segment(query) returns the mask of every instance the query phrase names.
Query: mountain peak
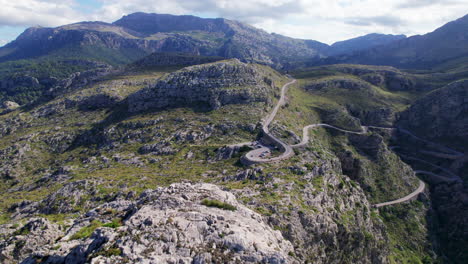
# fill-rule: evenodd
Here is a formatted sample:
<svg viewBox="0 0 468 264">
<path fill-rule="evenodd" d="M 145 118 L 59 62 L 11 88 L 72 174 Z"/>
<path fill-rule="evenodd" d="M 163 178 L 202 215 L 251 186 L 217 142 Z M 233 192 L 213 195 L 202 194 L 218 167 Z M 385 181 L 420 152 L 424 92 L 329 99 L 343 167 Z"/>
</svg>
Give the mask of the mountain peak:
<svg viewBox="0 0 468 264">
<path fill-rule="evenodd" d="M 132 30 L 149 35 L 161 32 L 182 31 L 192 31 L 196 30 L 211 31 L 223 31 L 218 27 L 222 26 L 224 19 L 218 19 L 202 18 L 190 15 L 179 15 L 181 16 L 166 14 L 136 12 L 125 16 L 113 23 L 115 25 L 121 26 Z"/>
</svg>

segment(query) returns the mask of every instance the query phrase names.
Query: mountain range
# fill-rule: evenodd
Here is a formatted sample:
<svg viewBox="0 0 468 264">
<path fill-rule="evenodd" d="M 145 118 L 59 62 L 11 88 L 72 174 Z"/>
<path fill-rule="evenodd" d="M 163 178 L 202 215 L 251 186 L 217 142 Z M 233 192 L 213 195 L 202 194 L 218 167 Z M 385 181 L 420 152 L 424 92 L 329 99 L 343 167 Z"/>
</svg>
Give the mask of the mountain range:
<svg viewBox="0 0 468 264">
<path fill-rule="evenodd" d="M 428 69 L 442 64 L 446 64 L 450 65 L 450 63 L 462 60 L 466 60 L 468 56 L 468 25 L 468 14 L 439 28 L 432 32 L 422 35 L 414 36 L 376 47 L 340 57 L 336 58 L 330 58 L 329 63 L 352 63 L 395 66 L 404 68 L 423 69 Z"/>
<path fill-rule="evenodd" d="M 353 63 L 397 66 L 407 68 L 426 68 L 452 60 L 468 56 L 466 28 L 468 24 L 468 17 L 466 16 L 445 25 L 433 32 L 420 36 L 407 37 L 403 35 L 370 34 L 360 37 L 339 42 L 329 45 L 312 40 L 304 40 L 291 38 L 277 34 L 271 34 L 243 23 L 222 18 L 214 19 L 201 18 L 193 16 L 179 16 L 159 14 L 136 13 L 125 16 L 111 24 L 102 22 L 84 22 L 53 28 L 32 27 L 28 29 L 15 40 L 0 49 L 0 62 L 22 59 L 39 58 L 43 56 L 74 57 L 97 59 L 114 64 L 124 64 L 143 57 L 153 52 L 182 52 L 198 55 L 237 58 L 245 61 L 265 64 L 278 68 L 292 68 L 308 60 L 308 65 L 336 63 Z"/>
<path fill-rule="evenodd" d="M 111 24 L 102 22 L 84 22 L 53 28 L 32 27 L 28 29 L 14 41 L 0 48 L 0 61 L 34 58 L 53 55 L 63 57 L 78 56 L 84 58 L 97 59 L 116 64 L 127 63 L 133 60 L 138 59 L 153 52 L 183 52 L 196 55 L 213 56 L 219 56 L 227 58 L 237 58 L 244 61 L 261 63 L 281 68 L 299 61 L 322 58 L 334 54 L 347 53 L 358 50 L 386 44 L 405 37 L 388 35 L 372 34 L 355 39 L 339 42 L 331 46 L 312 40 L 304 40 L 291 38 L 277 34 L 270 34 L 260 29 L 235 21 L 224 19 L 208 19 L 191 16 L 180 16 L 157 14 L 135 13 L 124 17 Z"/>
</svg>

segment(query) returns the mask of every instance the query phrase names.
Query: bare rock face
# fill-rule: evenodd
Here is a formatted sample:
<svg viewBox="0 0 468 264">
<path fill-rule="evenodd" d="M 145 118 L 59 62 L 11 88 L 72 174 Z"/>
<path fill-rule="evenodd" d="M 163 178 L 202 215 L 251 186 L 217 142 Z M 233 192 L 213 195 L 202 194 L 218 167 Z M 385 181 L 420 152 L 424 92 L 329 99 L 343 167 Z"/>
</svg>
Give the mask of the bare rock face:
<svg viewBox="0 0 468 264">
<path fill-rule="evenodd" d="M 29 219 L 29 222 L 21 228 L 15 231 L 8 239 L 0 240 L 0 263 L 16 263 L 30 256 L 31 252 L 50 250 L 56 239 L 59 239 L 63 234 L 63 232 L 57 224 L 50 223 L 47 219 L 39 218 Z M 0 230 L 0 238 L 8 232 L 8 229 Z M 28 262 L 32 264 L 37 262 Z M 13 230 L 11 226 L 9 230 Z"/>
<path fill-rule="evenodd" d="M 2 103 L 4 104 L 2 105 L 4 109 L 9 110 L 14 110 L 21 106 L 15 102 L 11 101 L 6 101 Z"/>
<path fill-rule="evenodd" d="M 92 65 L 93 69 L 81 72 L 77 72 L 72 74 L 67 78 L 58 81 L 45 93 L 48 95 L 54 97 L 71 91 L 77 89 L 81 88 L 87 85 L 91 84 L 97 80 L 102 77 L 116 72 L 112 66 L 106 64 L 96 63 Z"/>
<path fill-rule="evenodd" d="M 174 73 L 154 85 L 140 91 L 130 96 L 128 100 L 130 112 L 135 112 L 142 111 L 153 108 L 163 108 L 167 107 L 200 105 L 215 109 L 223 105 L 232 104 L 242 104 L 254 102 L 268 102 L 269 88 L 273 85 L 271 81 L 252 65 L 246 64 L 236 60 L 230 60 L 217 63 L 188 67 Z"/>
<path fill-rule="evenodd" d="M 146 145 L 142 146 L 139 150 L 139 153 L 144 154 L 152 153 L 154 155 L 172 155 L 176 153 L 176 150 L 172 147 L 171 147 L 169 143 L 165 142 L 158 142 L 158 143 Z"/>
<path fill-rule="evenodd" d="M 50 223 L 42 219 L 33 219 L 8 239 L 0 243 L 0 260 L 4 263 L 16 263 L 21 260 L 25 263 L 36 263 L 37 259 L 45 263 L 121 263 L 125 261 L 134 263 L 297 263 L 290 255 L 294 250 L 290 242 L 283 237 L 280 231 L 275 231 L 266 224 L 262 216 L 239 203 L 233 194 L 211 184 L 198 184 L 178 183 L 165 188 L 146 191 L 135 201 L 117 200 L 103 205 L 90 211 L 85 215 L 75 220 L 71 226 L 64 232 L 58 227 L 49 227 Z M 96 227 L 90 236 L 84 236 L 82 230 L 92 226 Z M 113 225 L 105 224 L 118 218 L 121 224 Z M 44 228 L 29 228 L 29 226 L 37 226 L 36 221 Z M 22 249 L 15 249 L 17 244 L 23 245 Z M 37 235 L 42 235 L 45 239 L 37 239 Z M 215 201 L 219 202 L 210 204 L 205 201 Z M 27 228 L 28 232 L 20 231 Z"/>
<path fill-rule="evenodd" d="M 87 208 L 92 208 L 93 202 L 96 203 L 96 199 L 90 199 L 90 201 L 85 201 L 85 197 L 95 197 L 97 192 L 96 188 L 92 183 L 83 180 L 69 183 L 39 202 L 24 201 L 12 206 L 9 210 L 12 214 L 12 218 L 17 219 L 21 219 L 36 214 L 48 214 L 71 213 L 75 213 L 79 211 L 75 208 L 79 206 Z M 56 177 L 62 177 L 67 176 L 58 174 Z M 59 172 L 64 173 L 62 168 Z M 46 179 L 41 179 L 41 181 L 45 181 Z"/>
</svg>

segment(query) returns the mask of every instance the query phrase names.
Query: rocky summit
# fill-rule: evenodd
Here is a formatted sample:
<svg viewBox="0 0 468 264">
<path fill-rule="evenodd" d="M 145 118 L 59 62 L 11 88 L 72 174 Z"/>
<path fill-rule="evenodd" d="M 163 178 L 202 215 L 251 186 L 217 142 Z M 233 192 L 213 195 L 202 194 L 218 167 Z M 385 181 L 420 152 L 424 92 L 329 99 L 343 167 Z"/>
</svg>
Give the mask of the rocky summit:
<svg viewBox="0 0 468 264">
<path fill-rule="evenodd" d="M 267 102 L 269 90 L 274 86 L 273 80 L 259 68 L 246 64 L 234 59 L 229 61 L 190 67 L 180 71 L 173 73 L 163 80 L 157 82 L 154 86 L 143 89 L 129 98 L 129 111 L 134 112 L 144 110 L 151 108 L 163 108 L 173 106 L 200 104 L 205 104 L 212 109 L 228 104 L 244 104 L 257 101 L 262 102 Z"/>
<path fill-rule="evenodd" d="M 260 215 L 238 202 L 233 194 L 210 184 L 196 184 L 178 183 L 168 187 L 145 191 L 135 199 L 121 198 L 94 208 L 81 217 L 67 223 L 68 228 L 62 228 L 43 218 L 33 218 L 18 232 L 14 233 L 10 240 L 3 241 L 0 246 L 1 256 L 11 256 L 3 259 L 4 263 L 13 263 L 17 260 L 25 259 L 22 263 L 83 263 L 119 263 L 123 262 L 136 263 L 219 263 L 230 261 L 248 263 L 296 263 L 288 253 L 293 251 L 292 244 L 286 240 L 278 230 L 273 230 Z M 88 238 L 83 239 L 89 231 L 94 234 Z"/>
<path fill-rule="evenodd" d="M 0 50 L 0 263 L 11 264 L 122 264 L 126 263 L 163 264 L 261 263 L 282 264 L 316 263 L 321 264 L 464 264 L 468 262 L 467 246 L 468 114 L 468 66 L 466 56 L 466 16 L 423 36 L 370 34 L 329 45 L 311 40 L 297 39 L 271 33 L 231 19 L 142 13 L 128 14 L 114 23 L 82 22 L 51 28 L 33 26 Z M 373 24 L 352 19 L 349 24 Z M 380 23 L 386 18 L 371 18 Z M 280 5 L 286 9 L 292 2 Z"/>
</svg>

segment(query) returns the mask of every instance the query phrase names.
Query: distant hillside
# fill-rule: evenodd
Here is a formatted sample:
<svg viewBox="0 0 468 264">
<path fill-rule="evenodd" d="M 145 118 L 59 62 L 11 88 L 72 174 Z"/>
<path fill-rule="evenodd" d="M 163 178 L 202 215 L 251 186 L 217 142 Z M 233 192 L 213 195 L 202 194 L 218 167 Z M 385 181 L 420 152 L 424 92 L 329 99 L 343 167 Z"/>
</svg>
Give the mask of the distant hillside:
<svg viewBox="0 0 468 264">
<path fill-rule="evenodd" d="M 468 146 L 468 103 L 466 99 L 468 96 L 468 80 L 461 80 L 452 83 L 440 89 L 434 91 L 419 99 L 408 109 L 401 115 L 400 125 L 411 130 L 418 135 L 427 139 L 438 141 L 447 145 L 451 145 L 455 148 L 462 148 Z"/>
<path fill-rule="evenodd" d="M 127 68 L 132 69 L 147 69 L 163 67 L 182 66 L 188 66 L 213 62 L 223 60 L 225 59 L 223 57 L 215 56 L 200 56 L 183 53 L 160 53 L 156 52 L 149 55 L 127 66 Z"/>
<path fill-rule="evenodd" d="M 468 57 L 468 14 L 460 19 L 450 22 L 434 31 L 428 34 L 415 36 L 400 40 L 389 44 L 385 46 L 380 46 L 367 50 L 359 51 L 350 55 L 340 56 L 325 60 L 325 64 L 344 63 L 369 64 L 376 65 L 389 65 L 404 68 L 425 69 L 429 69 L 443 63 L 462 57 Z"/>
<path fill-rule="evenodd" d="M 136 60 L 154 52 L 181 52 L 207 56 L 219 56 L 227 58 L 237 58 L 245 61 L 271 65 L 280 69 L 284 63 L 306 58 L 312 59 L 325 56 L 329 46 L 325 44 L 315 41 L 294 39 L 276 34 L 270 34 L 264 31 L 242 23 L 225 19 L 208 19 L 191 16 L 181 16 L 139 13 L 135 13 L 124 17 L 112 24 L 100 22 L 84 22 L 53 28 L 34 27 L 28 29 L 15 40 L 0 49 L 0 62 L 22 59 L 28 59 L 46 56 L 50 57 L 90 59 L 97 60 L 113 64 L 125 64 Z"/>
<path fill-rule="evenodd" d="M 335 55 L 346 54 L 351 53 L 356 51 L 360 51 L 375 47 L 389 44 L 395 41 L 405 39 L 406 37 L 405 35 L 401 35 L 381 34 L 373 33 L 343 41 L 336 42 L 331 45 L 331 55 Z"/>
</svg>

